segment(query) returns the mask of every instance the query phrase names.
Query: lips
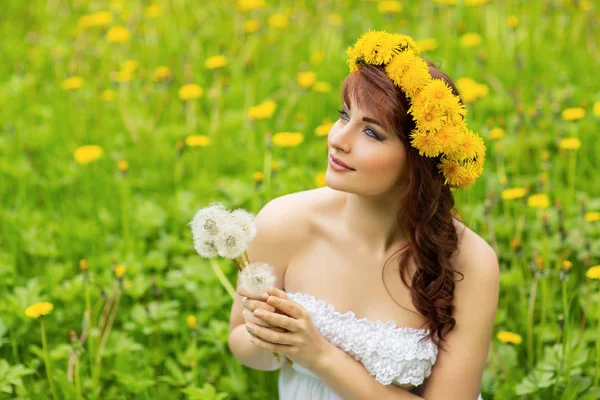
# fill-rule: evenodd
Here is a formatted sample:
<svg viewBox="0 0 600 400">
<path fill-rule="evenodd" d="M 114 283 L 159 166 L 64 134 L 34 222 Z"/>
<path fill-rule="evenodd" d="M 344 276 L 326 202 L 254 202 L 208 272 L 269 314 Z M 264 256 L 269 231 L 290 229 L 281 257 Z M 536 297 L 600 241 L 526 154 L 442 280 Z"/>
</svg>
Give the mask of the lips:
<svg viewBox="0 0 600 400">
<path fill-rule="evenodd" d="M 354 169 L 354 168 L 345 163 L 341 160 L 332 155 L 331 156 L 332 160 L 338 164 L 343 166 L 349 169 L 355 170 Z"/>
</svg>

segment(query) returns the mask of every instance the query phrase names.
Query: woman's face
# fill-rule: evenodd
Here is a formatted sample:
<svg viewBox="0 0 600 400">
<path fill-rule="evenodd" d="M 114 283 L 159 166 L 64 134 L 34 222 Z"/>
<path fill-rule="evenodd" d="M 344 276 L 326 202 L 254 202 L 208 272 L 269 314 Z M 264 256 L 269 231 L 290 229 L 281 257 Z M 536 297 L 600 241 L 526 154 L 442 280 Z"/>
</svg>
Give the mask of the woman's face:
<svg viewBox="0 0 600 400">
<path fill-rule="evenodd" d="M 388 131 L 376 120 L 373 113 L 345 103 L 339 118 L 332 127 L 328 135 L 329 153 L 328 166 L 325 178 L 327 185 L 336 190 L 371 196 L 386 194 L 396 189 L 406 173 L 406 150 L 404 145 L 394 132 Z M 355 170 L 337 172 L 330 164 L 332 155 L 341 160 Z"/>
</svg>

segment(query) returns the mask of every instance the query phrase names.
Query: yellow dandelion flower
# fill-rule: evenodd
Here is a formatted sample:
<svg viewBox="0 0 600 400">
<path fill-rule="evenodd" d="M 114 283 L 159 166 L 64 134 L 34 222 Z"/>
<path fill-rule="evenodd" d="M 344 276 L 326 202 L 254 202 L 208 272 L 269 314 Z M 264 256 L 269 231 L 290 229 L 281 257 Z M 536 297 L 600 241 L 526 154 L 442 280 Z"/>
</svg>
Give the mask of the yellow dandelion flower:
<svg viewBox="0 0 600 400">
<path fill-rule="evenodd" d="M 26 308 L 25 313 L 28 317 L 33 318 L 37 318 L 41 316 L 49 314 L 53 309 L 53 304 L 49 302 L 38 302 Z"/>
<path fill-rule="evenodd" d="M 600 221 L 600 212 L 587 212 L 584 217 L 584 219 L 588 222 L 593 222 Z"/>
<path fill-rule="evenodd" d="M 438 47 L 438 43 L 436 39 L 432 38 L 428 38 L 430 39 L 426 39 L 420 40 L 416 42 L 421 52 L 424 52 L 436 49 Z"/>
<path fill-rule="evenodd" d="M 72 90 L 80 88 L 83 85 L 84 81 L 82 77 L 76 76 L 72 76 L 62 81 L 61 86 L 64 90 Z"/>
<path fill-rule="evenodd" d="M 188 84 L 184 84 L 179 90 L 178 95 L 181 100 L 192 100 L 200 98 L 203 94 L 203 89 L 199 85 L 192 83 Z"/>
<path fill-rule="evenodd" d="M 429 106 L 419 107 L 415 108 L 411 107 L 411 112 L 415 119 L 416 123 L 417 129 L 421 131 L 427 131 L 436 132 L 444 125 L 446 120 L 446 116 L 444 112 L 433 105 L 433 102 L 428 102 Z"/>
<path fill-rule="evenodd" d="M 302 143 L 304 139 L 303 133 L 293 132 L 280 132 L 273 135 L 272 141 L 275 146 L 282 147 L 295 147 Z"/>
<path fill-rule="evenodd" d="M 489 0 L 466 0 L 466 4 L 469 5 L 473 6 L 477 5 L 481 5 L 485 4 L 489 2 Z"/>
<path fill-rule="evenodd" d="M 328 21 L 329 25 L 336 26 L 338 26 L 342 24 L 343 23 L 343 19 L 341 15 L 336 13 L 329 14 Z"/>
<path fill-rule="evenodd" d="M 417 130 L 415 130 L 410 134 L 411 140 L 411 145 L 419 150 L 419 154 L 422 156 L 431 157 L 436 157 L 442 152 L 442 148 L 437 136 L 433 133 L 429 133 Z"/>
<path fill-rule="evenodd" d="M 112 101 L 116 97 L 116 93 L 114 90 L 108 89 L 106 90 L 105 90 L 101 93 L 100 97 L 103 101 L 108 102 Z"/>
<path fill-rule="evenodd" d="M 421 58 L 417 57 L 411 65 L 410 64 L 400 79 L 400 87 L 409 97 L 413 97 L 416 95 L 431 82 L 432 78 L 429 72 L 429 69 L 426 63 Z"/>
<path fill-rule="evenodd" d="M 121 26 L 112 26 L 106 34 L 106 40 L 112 43 L 122 43 L 126 42 L 130 40 L 130 34 L 129 30 L 125 27 Z"/>
<path fill-rule="evenodd" d="M 88 261 L 85 259 L 81 259 L 79 263 L 80 269 L 82 271 L 87 271 L 89 266 Z"/>
<path fill-rule="evenodd" d="M 497 339 L 503 343 L 505 343 L 520 344 L 522 341 L 522 337 L 518 334 L 506 331 L 499 331 L 497 335 Z"/>
<path fill-rule="evenodd" d="M 197 325 L 197 320 L 195 316 L 194 315 L 190 315 L 186 318 L 186 322 L 189 329 L 192 330 L 196 329 Z"/>
<path fill-rule="evenodd" d="M 440 103 L 449 101 L 454 95 L 450 87 L 446 83 L 443 79 L 432 79 L 432 81 L 422 90 L 421 95 L 433 103 Z"/>
<path fill-rule="evenodd" d="M 153 4 L 145 8 L 145 15 L 150 18 L 157 18 L 161 16 L 162 14 L 162 10 L 161 6 L 157 4 Z"/>
<path fill-rule="evenodd" d="M 435 3 L 447 5 L 456 5 L 458 2 L 458 0 L 434 0 Z"/>
<path fill-rule="evenodd" d="M 464 185 L 466 181 L 469 177 L 465 168 L 458 161 L 454 160 L 447 159 L 443 159 L 441 163 L 438 164 L 438 169 L 442 172 L 445 179 L 445 184 L 458 187 Z"/>
<path fill-rule="evenodd" d="M 263 179 L 263 172 L 259 171 L 257 171 L 253 173 L 253 180 L 257 182 L 261 182 Z"/>
<path fill-rule="evenodd" d="M 111 12 L 107 11 L 99 11 L 94 13 L 82 16 L 78 20 L 77 24 L 79 28 L 83 29 L 96 26 L 105 26 L 109 24 L 113 21 L 113 16 Z"/>
<path fill-rule="evenodd" d="M 596 101 L 593 106 L 593 114 L 596 116 L 600 116 L 600 101 Z"/>
<path fill-rule="evenodd" d="M 563 260 L 562 264 L 562 268 L 566 270 L 570 270 L 572 267 L 572 262 L 571 262 L 568 260 Z"/>
<path fill-rule="evenodd" d="M 208 136 L 202 135 L 189 135 L 185 138 L 185 142 L 188 147 L 205 147 L 209 145 L 210 145 L 210 139 Z"/>
<path fill-rule="evenodd" d="M 560 141 L 559 148 L 565 150 L 576 150 L 580 148 L 581 147 L 581 143 L 579 139 L 577 138 L 565 138 Z"/>
<path fill-rule="evenodd" d="M 390 1 L 380 1 L 378 5 L 378 11 L 382 13 L 398 13 L 402 11 L 403 7 L 402 3 L 399 1 L 388 0 Z"/>
<path fill-rule="evenodd" d="M 449 124 L 444 124 L 435 134 L 437 138 L 444 153 L 449 154 L 455 154 L 459 149 L 462 143 L 463 139 L 461 128 L 455 125 Z"/>
<path fill-rule="evenodd" d="M 479 85 L 472 79 L 467 77 L 463 77 L 456 80 L 456 84 L 461 94 L 462 99 L 466 104 L 470 104 L 479 99 L 482 92 L 481 88 L 477 86 Z"/>
<path fill-rule="evenodd" d="M 271 117 L 276 108 L 276 104 L 273 100 L 269 100 L 257 105 L 250 108 L 248 113 L 251 118 L 256 119 L 267 119 Z"/>
<path fill-rule="evenodd" d="M 172 76 L 172 72 L 170 68 L 166 66 L 158 66 L 154 72 L 152 80 L 155 82 L 168 79 Z"/>
<path fill-rule="evenodd" d="M 280 165 L 278 161 L 272 161 L 271 164 L 271 170 L 275 172 L 276 171 L 279 169 Z"/>
<path fill-rule="evenodd" d="M 501 194 L 501 198 L 507 200 L 512 200 L 521 198 L 525 196 L 526 194 L 526 189 L 522 187 L 517 187 L 513 188 L 505 189 Z"/>
<path fill-rule="evenodd" d="M 302 87 L 304 88 L 308 88 L 312 86 L 315 83 L 316 79 L 316 73 L 311 71 L 308 71 L 304 72 L 300 72 L 297 77 L 298 84 Z"/>
<path fill-rule="evenodd" d="M 139 67 L 139 63 L 137 60 L 129 59 L 121 63 L 121 70 L 133 72 Z"/>
<path fill-rule="evenodd" d="M 331 92 L 332 88 L 332 87 L 330 83 L 321 81 L 316 81 L 312 88 L 315 92 L 326 93 Z"/>
<path fill-rule="evenodd" d="M 547 195 L 543 193 L 538 194 L 530 195 L 527 202 L 530 207 L 535 208 L 539 208 L 544 209 L 549 207 L 550 203 L 549 199 Z"/>
<path fill-rule="evenodd" d="M 315 180 L 314 181 L 316 186 L 318 187 L 322 187 L 326 186 L 326 173 L 322 172 L 318 172 L 315 176 Z"/>
<path fill-rule="evenodd" d="M 226 56 L 222 55 L 215 55 L 217 56 L 212 56 L 206 59 L 204 64 L 206 68 L 210 69 L 214 69 L 222 67 L 226 65 L 227 65 L 227 60 Z"/>
<path fill-rule="evenodd" d="M 284 28 L 288 26 L 289 25 L 288 18 L 287 16 L 282 14 L 277 13 L 272 15 L 268 17 L 268 23 L 271 27 L 276 28 Z"/>
<path fill-rule="evenodd" d="M 517 17 L 518 16 L 512 15 L 507 18 L 507 23 L 509 27 L 514 28 L 518 26 L 519 24 L 519 18 Z"/>
<path fill-rule="evenodd" d="M 86 145 L 77 148 L 74 153 L 74 157 L 75 161 L 79 164 L 88 164 L 99 159 L 103 154 L 103 147 L 96 145 Z"/>
<path fill-rule="evenodd" d="M 260 27 L 260 21 L 259 21 L 255 19 L 251 19 L 244 22 L 243 27 L 244 32 L 249 33 L 257 32 Z"/>
<path fill-rule="evenodd" d="M 119 265 L 116 266 L 114 270 L 114 273 L 117 278 L 122 278 L 124 275 L 126 270 L 125 266 L 119 264 Z"/>
<path fill-rule="evenodd" d="M 126 160 L 122 159 L 118 161 L 117 166 L 118 170 L 121 172 L 126 172 L 128 169 L 128 163 Z"/>
<path fill-rule="evenodd" d="M 246 12 L 257 9 L 261 9 L 266 7 L 266 3 L 265 0 L 238 0 L 236 4 L 236 7 L 239 12 Z"/>
<path fill-rule="evenodd" d="M 563 120 L 569 121 L 576 120 L 583 118 L 586 114 L 585 109 L 578 107 L 574 108 L 568 108 L 562 111 L 561 115 Z"/>
<path fill-rule="evenodd" d="M 466 127 L 464 119 L 467 113 L 467 111 L 464 104 L 460 102 L 460 98 L 456 96 L 452 95 L 451 97 L 447 98 L 440 102 L 438 106 L 445 111 L 449 120 L 454 124 Z"/>
<path fill-rule="evenodd" d="M 132 71 L 124 70 L 120 70 L 122 71 L 111 72 L 111 80 L 115 81 L 116 82 L 127 82 L 133 80 L 134 76 Z"/>
<path fill-rule="evenodd" d="M 327 136 L 329 133 L 334 123 L 329 121 L 325 121 L 315 129 L 315 134 L 318 136 Z"/>
<path fill-rule="evenodd" d="M 586 273 L 586 277 L 590 279 L 596 279 L 600 280 L 600 265 L 596 265 L 589 268 Z"/>
<path fill-rule="evenodd" d="M 351 72 L 354 72 L 358 70 L 358 68 L 356 64 L 358 55 L 358 53 L 353 46 L 349 46 L 346 51 L 348 57 L 347 59 L 347 63 Z"/>
<path fill-rule="evenodd" d="M 478 33 L 470 32 L 461 36 L 460 40 L 460 44 L 464 47 L 465 47 L 469 48 L 477 46 L 482 43 L 482 38 Z"/>
<path fill-rule="evenodd" d="M 499 127 L 492 129 L 489 134 L 490 139 L 496 140 L 501 138 L 505 136 L 505 131 L 501 128 L 497 128 Z"/>
</svg>

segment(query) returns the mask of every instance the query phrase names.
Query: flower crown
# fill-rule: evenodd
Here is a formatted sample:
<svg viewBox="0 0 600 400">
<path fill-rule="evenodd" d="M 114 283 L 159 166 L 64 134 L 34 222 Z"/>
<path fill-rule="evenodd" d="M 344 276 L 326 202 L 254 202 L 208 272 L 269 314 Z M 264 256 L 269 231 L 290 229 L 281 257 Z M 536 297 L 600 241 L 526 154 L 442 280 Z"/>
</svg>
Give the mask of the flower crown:
<svg viewBox="0 0 600 400">
<path fill-rule="evenodd" d="M 419 55 L 419 48 L 410 36 L 371 30 L 362 35 L 353 46 L 347 49 L 350 72 L 356 71 L 364 64 L 383 65 L 388 76 L 404 93 L 410 101 L 409 113 L 416 123 L 416 128 L 410 133 L 411 145 L 419 150 L 421 156 L 441 158 L 437 168 L 444 174 L 446 184 L 453 188 L 461 189 L 470 186 L 482 174 L 486 149 L 482 137 L 467 128 L 464 118 L 467 112 L 459 97 L 453 94 L 451 89 L 443 79 L 433 79 L 430 74 L 428 65 Z"/>
</svg>

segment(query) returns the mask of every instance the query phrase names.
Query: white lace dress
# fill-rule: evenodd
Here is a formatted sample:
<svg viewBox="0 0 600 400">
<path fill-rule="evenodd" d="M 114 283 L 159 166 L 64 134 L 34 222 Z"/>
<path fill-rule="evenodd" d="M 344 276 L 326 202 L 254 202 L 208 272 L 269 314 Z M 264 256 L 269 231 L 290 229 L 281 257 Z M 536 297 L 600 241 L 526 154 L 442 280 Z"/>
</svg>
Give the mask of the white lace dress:
<svg viewBox="0 0 600 400">
<path fill-rule="evenodd" d="M 304 306 L 316 327 L 327 340 L 363 364 L 371 375 L 383 385 L 393 384 L 409 390 L 420 385 L 430 376 L 432 368 L 437 358 L 438 348 L 433 342 L 429 340 L 418 343 L 419 339 L 427 334 L 429 330 L 405 327 L 397 327 L 394 321 L 372 321 L 365 318 L 358 319 L 352 311 L 341 313 L 335 310 L 334 306 L 317 299 L 314 296 L 298 292 L 286 293 L 289 298 Z M 290 367 L 286 362 L 279 372 L 278 382 L 279 400 L 343 400 L 309 370 L 295 363 Z M 480 393 L 478 400 L 483 400 Z"/>
</svg>

